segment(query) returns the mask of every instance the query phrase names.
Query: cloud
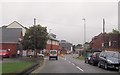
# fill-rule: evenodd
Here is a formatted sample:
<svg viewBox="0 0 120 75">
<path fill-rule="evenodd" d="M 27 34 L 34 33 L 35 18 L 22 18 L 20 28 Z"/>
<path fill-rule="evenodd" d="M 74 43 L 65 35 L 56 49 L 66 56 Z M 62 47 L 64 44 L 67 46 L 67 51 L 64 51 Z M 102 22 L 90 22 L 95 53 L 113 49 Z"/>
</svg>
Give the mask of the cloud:
<svg viewBox="0 0 120 75">
<path fill-rule="evenodd" d="M 118 14 L 117 7 L 117 2 L 3 2 L 2 5 L 2 11 L 3 15 L 2 20 L 2 24 L 0 25 L 9 24 L 13 21 L 16 20 L 24 25 L 28 27 L 33 25 L 33 18 L 36 18 L 38 23 L 48 27 L 48 29 L 52 29 L 52 32 L 56 34 L 58 38 L 63 39 L 67 39 L 67 40 L 76 44 L 77 43 L 83 43 L 83 38 L 84 24 L 82 18 L 86 18 L 87 40 L 89 40 L 94 36 L 98 34 L 102 31 L 102 19 L 105 18 L 106 22 L 106 31 L 112 31 L 113 28 L 117 28 L 117 18 Z"/>
</svg>

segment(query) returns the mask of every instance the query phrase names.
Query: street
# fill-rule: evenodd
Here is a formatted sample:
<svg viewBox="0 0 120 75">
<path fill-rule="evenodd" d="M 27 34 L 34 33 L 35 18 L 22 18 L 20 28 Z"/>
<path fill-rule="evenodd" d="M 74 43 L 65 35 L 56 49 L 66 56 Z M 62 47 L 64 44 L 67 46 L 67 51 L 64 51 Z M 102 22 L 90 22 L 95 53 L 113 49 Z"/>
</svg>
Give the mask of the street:
<svg viewBox="0 0 120 75">
<path fill-rule="evenodd" d="M 31 73 L 118 73 L 118 71 L 112 70 L 107 70 L 100 68 L 96 67 L 98 66 L 94 66 L 87 64 L 85 64 L 83 60 L 74 59 L 78 56 L 76 54 L 72 54 L 70 55 L 65 55 L 64 57 L 60 57 L 60 55 L 58 60 L 54 60 L 53 58 L 53 60 L 49 60 L 48 57 L 45 57 L 45 64 L 41 67 L 40 67 Z"/>
</svg>

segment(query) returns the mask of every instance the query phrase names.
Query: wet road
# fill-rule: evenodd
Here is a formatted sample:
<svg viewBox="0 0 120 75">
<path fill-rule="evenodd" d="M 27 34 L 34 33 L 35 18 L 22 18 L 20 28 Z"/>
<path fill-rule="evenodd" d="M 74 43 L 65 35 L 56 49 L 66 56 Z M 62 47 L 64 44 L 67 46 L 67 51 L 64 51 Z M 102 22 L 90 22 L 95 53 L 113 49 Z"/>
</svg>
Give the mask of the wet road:
<svg viewBox="0 0 120 75">
<path fill-rule="evenodd" d="M 70 54 L 72 55 L 65 55 L 64 57 L 60 57 L 60 55 L 58 60 L 49 60 L 48 57 L 45 57 L 45 62 L 43 66 L 39 68 L 32 72 L 33 73 L 118 73 L 118 71 L 104 70 L 106 69 L 98 68 L 97 66 L 93 66 L 88 64 L 85 64 L 83 60 L 74 59 L 78 56 L 74 54 Z"/>
</svg>

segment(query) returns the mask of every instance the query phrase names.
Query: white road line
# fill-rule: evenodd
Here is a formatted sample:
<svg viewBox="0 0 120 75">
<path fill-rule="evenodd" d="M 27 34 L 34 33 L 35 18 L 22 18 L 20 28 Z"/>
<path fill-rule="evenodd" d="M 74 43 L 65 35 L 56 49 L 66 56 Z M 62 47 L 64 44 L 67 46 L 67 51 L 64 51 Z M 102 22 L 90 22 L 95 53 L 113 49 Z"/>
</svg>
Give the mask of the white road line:
<svg viewBox="0 0 120 75">
<path fill-rule="evenodd" d="M 45 58 L 43 59 L 47 59 L 49 58 Z"/>
<path fill-rule="evenodd" d="M 73 63 L 68 60 L 67 61 L 73 65 L 74 66 L 76 66 L 76 68 L 83 72 L 83 70 L 81 68 L 77 66 Z M 65 57 L 64 60 L 66 60 L 66 59 Z"/>
<path fill-rule="evenodd" d="M 63 59 L 66 60 L 66 58 Z"/>
<path fill-rule="evenodd" d="M 76 66 L 76 68 L 82 71 L 83 71 L 80 67 Z"/>
<path fill-rule="evenodd" d="M 66 60 L 65 57 L 64 60 Z"/>
<path fill-rule="evenodd" d="M 71 64 L 75 66 L 75 64 L 73 63 Z"/>
<path fill-rule="evenodd" d="M 67 62 L 72 63 L 70 61 Z"/>
</svg>

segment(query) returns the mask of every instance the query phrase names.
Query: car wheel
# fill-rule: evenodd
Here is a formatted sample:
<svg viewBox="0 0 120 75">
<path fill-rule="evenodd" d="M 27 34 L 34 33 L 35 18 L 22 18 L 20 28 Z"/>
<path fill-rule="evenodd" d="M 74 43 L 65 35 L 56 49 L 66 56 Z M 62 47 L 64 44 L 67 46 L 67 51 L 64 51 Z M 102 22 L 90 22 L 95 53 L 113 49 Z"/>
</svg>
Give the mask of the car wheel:
<svg viewBox="0 0 120 75">
<path fill-rule="evenodd" d="M 56 57 L 56 60 L 58 60 L 58 57 Z"/>
<path fill-rule="evenodd" d="M 104 67 L 107 71 L 108 67 L 107 63 L 105 63 Z"/>
<path fill-rule="evenodd" d="M 120 65 L 119 67 L 119 74 L 120 72 Z"/>
<path fill-rule="evenodd" d="M 92 60 L 92 65 L 95 66 L 95 62 L 93 61 Z"/>
<path fill-rule="evenodd" d="M 86 61 L 87 65 L 89 63 L 87 59 Z"/>
<path fill-rule="evenodd" d="M 99 61 L 98 63 L 98 67 L 100 68 L 101 67 L 101 63 Z"/>
<path fill-rule="evenodd" d="M 86 59 L 85 62 L 86 64 Z"/>
</svg>

